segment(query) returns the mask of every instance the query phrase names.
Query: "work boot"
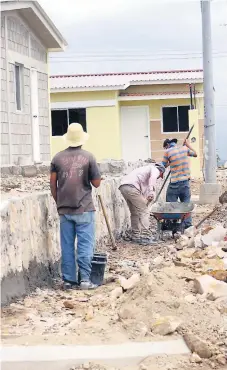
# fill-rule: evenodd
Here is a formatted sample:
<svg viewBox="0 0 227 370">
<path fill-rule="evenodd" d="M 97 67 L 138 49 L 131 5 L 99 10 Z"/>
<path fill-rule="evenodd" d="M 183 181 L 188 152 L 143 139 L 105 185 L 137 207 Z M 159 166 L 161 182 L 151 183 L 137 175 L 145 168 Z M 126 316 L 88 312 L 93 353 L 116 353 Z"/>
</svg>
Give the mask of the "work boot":
<svg viewBox="0 0 227 370">
<path fill-rule="evenodd" d="M 92 290 L 97 288 L 99 286 L 95 284 L 94 284 L 90 281 L 81 281 L 80 285 L 80 289 L 83 290 Z"/>
<path fill-rule="evenodd" d="M 72 283 L 64 281 L 62 287 L 63 290 L 65 290 L 78 289 L 78 284 L 74 283 Z"/>
</svg>

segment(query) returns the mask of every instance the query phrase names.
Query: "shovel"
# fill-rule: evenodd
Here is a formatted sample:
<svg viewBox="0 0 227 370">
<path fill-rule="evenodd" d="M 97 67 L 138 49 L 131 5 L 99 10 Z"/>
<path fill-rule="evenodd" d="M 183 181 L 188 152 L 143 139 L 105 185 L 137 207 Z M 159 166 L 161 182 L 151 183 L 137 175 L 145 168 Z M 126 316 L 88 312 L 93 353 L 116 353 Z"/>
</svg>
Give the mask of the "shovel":
<svg viewBox="0 0 227 370">
<path fill-rule="evenodd" d="M 213 210 L 200 221 L 195 227 L 197 229 L 211 216 L 218 210 L 219 210 L 224 203 L 227 203 L 227 191 L 226 191 L 219 197 L 219 201 L 221 205 L 219 205 L 215 206 Z"/>
</svg>

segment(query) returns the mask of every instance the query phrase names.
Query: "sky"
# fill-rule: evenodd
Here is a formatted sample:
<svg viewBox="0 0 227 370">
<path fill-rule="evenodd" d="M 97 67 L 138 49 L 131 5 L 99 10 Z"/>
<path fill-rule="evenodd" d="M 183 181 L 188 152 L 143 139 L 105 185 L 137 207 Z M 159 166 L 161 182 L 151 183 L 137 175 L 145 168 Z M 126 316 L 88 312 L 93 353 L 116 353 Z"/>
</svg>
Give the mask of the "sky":
<svg viewBox="0 0 227 370">
<path fill-rule="evenodd" d="M 142 71 L 202 68 L 202 39 L 200 2 L 196 0 L 114 0 L 110 1 L 104 0 L 38 0 L 58 28 L 68 43 L 68 47 L 64 53 L 52 53 L 50 57 L 50 70 L 52 74 L 102 73 L 107 72 Z M 227 133 L 227 0 L 211 0 L 213 65 L 215 97 L 216 137 L 218 154 L 223 159 L 227 159 L 226 139 Z"/>
</svg>

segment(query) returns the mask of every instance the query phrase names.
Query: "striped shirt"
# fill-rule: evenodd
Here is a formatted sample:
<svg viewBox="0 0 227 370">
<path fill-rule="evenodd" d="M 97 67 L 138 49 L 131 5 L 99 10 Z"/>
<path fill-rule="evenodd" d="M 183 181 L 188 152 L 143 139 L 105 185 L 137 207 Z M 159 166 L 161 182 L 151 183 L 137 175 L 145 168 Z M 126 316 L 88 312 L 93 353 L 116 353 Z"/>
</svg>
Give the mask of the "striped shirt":
<svg viewBox="0 0 227 370">
<path fill-rule="evenodd" d="M 189 180 L 190 178 L 190 173 L 188 156 L 192 157 L 196 157 L 195 153 L 185 146 L 181 147 L 177 147 L 175 143 L 171 143 L 170 146 L 165 152 L 162 163 L 166 168 L 168 164 L 170 165 L 171 177 L 171 183 L 174 183 Z"/>
</svg>

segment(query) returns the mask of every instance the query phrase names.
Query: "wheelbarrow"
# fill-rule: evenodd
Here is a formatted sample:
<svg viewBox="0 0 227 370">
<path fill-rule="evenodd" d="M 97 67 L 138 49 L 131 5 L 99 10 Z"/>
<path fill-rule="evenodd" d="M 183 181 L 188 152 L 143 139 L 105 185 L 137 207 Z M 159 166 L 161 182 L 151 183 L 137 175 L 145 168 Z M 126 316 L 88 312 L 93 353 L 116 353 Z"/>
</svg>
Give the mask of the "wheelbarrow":
<svg viewBox="0 0 227 370">
<path fill-rule="evenodd" d="M 171 231 L 173 239 L 177 232 L 184 233 L 184 221 L 191 216 L 191 212 L 192 212 L 194 208 L 194 204 L 192 203 L 168 202 L 163 203 L 154 203 L 151 208 L 151 215 L 156 219 L 157 223 L 157 240 L 163 239 L 163 233 L 167 231 Z"/>
</svg>

